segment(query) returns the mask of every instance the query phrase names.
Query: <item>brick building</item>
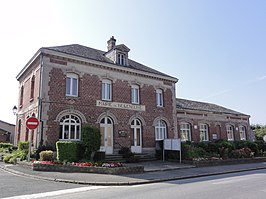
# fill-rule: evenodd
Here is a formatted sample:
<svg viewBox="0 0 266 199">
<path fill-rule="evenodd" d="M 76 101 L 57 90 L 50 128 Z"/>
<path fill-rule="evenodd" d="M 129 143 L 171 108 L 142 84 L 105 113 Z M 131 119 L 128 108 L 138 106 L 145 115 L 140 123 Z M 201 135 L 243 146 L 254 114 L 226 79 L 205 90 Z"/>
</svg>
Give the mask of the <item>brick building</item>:
<svg viewBox="0 0 266 199">
<path fill-rule="evenodd" d="M 206 110 L 191 110 L 186 106 L 181 106 L 186 100 L 176 99 L 175 86 L 178 80 L 174 77 L 167 75 L 129 59 L 129 49 L 125 44 L 116 45 L 116 40 L 112 36 L 107 43 L 107 51 L 103 51 L 76 44 L 56 47 L 47 47 L 39 49 L 17 76 L 20 86 L 19 108 L 17 113 L 16 142 L 23 140 L 30 140 L 35 148 L 40 143 L 52 146 L 59 140 L 66 140 L 79 141 L 81 136 L 81 126 L 86 123 L 99 127 L 101 132 L 101 150 L 109 154 L 117 153 L 121 147 L 130 147 L 134 153 L 153 153 L 157 143 L 166 138 L 176 138 L 181 136 L 185 140 L 193 139 L 200 142 L 198 131 L 194 136 L 191 126 L 195 129 L 198 122 L 208 125 L 208 140 L 226 138 L 224 133 L 217 133 L 217 138 L 212 134 L 213 123 L 220 125 L 222 132 L 225 124 L 231 124 L 235 119 L 230 115 L 240 115 L 240 120 L 247 132 L 249 128 L 249 116 L 232 111 L 225 122 L 214 116 L 224 114 L 213 111 L 210 113 Z M 36 116 L 41 122 L 38 128 L 30 133 L 25 124 L 26 118 Z M 184 135 L 184 124 L 190 125 L 191 130 L 185 139 Z M 237 124 L 233 123 L 232 128 L 241 128 Z M 202 115 L 203 119 L 199 119 Z"/>
<path fill-rule="evenodd" d="M 8 123 L 0 120 L 0 142 L 10 143 L 13 144 L 14 142 L 15 125 L 13 124 Z"/>
<path fill-rule="evenodd" d="M 46 145 L 54 145 L 57 140 L 80 140 L 82 124 L 91 124 L 99 127 L 102 135 L 101 150 L 109 154 L 116 153 L 122 146 L 131 148 L 133 152 L 139 153 L 153 151 L 157 142 L 167 137 L 173 138 L 177 136 L 177 129 L 175 93 L 175 86 L 177 79 L 136 62 L 128 58 L 130 49 L 123 44 L 116 46 L 116 40 L 112 37 L 108 42 L 108 48 L 106 52 L 75 44 L 65 46 L 41 48 L 17 76 L 20 86 L 20 94 L 17 124 L 17 140 L 31 140 L 35 147 L 41 140 Z M 34 115 L 42 121 L 40 127 L 31 133 L 25 126 L 25 120 Z"/>
<path fill-rule="evenodd" d="M 209 141 L 214 141 L 220 139 L 232 141 L 237 140 L 253 140 L 252 132 L 250 128 L 249 120 L 250 116 L 224 107 L 213 104 L 177 98 L 176 101 L 177 107 L 177 111 L 178 131 L 180 132 L 181 140 L 184 141 L 204 142 Z"/>
</svg>

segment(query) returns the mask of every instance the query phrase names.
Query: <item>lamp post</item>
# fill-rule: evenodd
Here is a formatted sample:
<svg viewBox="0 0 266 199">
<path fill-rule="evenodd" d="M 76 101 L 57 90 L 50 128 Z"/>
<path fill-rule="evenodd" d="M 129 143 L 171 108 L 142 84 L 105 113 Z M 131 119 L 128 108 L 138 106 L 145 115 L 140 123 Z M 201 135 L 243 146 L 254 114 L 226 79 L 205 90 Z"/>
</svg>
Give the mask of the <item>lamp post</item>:
<svg viewBox="0 0 266 199">
<path fill-rule="evenodd" d="M 15 127 L 14 137 L 13 135 L 13 141 L 12 141 L 14 145 L 18 144 L 16 143 L 17 137 L 17 132 L 16 134 L 17 130 L 16 132 L 17 128 L 17 125 Z M 16 105 L 14 105 L 12 109 L 14 115 L 16 116 L 17 114 L 18 109 Z M 16 120 L 15 124 L 17 124 L 16 121 L 17 123 L 17 117 Z"/>
<path fill-rule="evenodd" d="M 15 104 L 12 110 L 14 115 L 16 115 L 18 109 L 17 108 Z"/>
</svg>

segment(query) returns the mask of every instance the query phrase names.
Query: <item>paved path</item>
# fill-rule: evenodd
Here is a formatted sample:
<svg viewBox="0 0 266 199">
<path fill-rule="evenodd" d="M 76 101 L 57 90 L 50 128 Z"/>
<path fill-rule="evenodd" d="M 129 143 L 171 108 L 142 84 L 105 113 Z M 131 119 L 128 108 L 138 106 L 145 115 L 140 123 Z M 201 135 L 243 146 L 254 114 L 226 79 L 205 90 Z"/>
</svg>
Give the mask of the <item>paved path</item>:
<svg viewBox="0 0 266 199">
<path fill-rule="evenodd" d="M 266 169 L 266 162 L 258 163 L 228 165 L 205 167 L 197 168 L 190 165 L 187 165 L 171 162 L 153 161 L 151 162 L 135 163 L 138 165 L 143 165 L 145 172 L 138 174 L 116 175 L 99 174 L 87 173 L 73 173 L 53 172 L 33 171 L 30 166 L 15 165 L 11 165 L 0 162 L 0 169 L 20 175 L 25 175 L 29 177 L 38 178 L 46 180 L 63 182 L 83 184 L 94 185 L 130 185 L 151 183 L 182 179 L 192 178 L 213 175 L 217 175 L 221 174 L 245 171 L 262 169 Z"/>
</svg>

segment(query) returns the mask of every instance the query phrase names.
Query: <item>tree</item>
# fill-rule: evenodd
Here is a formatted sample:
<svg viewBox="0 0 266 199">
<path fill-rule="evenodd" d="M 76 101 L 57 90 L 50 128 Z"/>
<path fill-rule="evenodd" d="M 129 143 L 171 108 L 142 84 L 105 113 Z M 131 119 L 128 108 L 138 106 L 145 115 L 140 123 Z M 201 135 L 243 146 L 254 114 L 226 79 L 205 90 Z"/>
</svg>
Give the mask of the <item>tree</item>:
<svg viewBox="0 0 266 199">
<path fill-rule="evenodd" d="M 97 128 L 93 126 L 88 125 L 84 125 L 82 128 L 81 134 L 81 141 L 84 148 L 84 158 L 87 159 L 93 160 L 94 155 L 96 151 L 100 149 L 101 143 L 101 137 L 100 130 Z"/>
<path fill-rule="evenodd" d="M 258 125 L 253 125 L 251 126 L 252 130 L 256 131 L 255 132 L 256 138 L 258 140 L 262 140 L 263 136 L 266 135 L 266 125 L 260 125 L 256 124 Z"/>
</svg>

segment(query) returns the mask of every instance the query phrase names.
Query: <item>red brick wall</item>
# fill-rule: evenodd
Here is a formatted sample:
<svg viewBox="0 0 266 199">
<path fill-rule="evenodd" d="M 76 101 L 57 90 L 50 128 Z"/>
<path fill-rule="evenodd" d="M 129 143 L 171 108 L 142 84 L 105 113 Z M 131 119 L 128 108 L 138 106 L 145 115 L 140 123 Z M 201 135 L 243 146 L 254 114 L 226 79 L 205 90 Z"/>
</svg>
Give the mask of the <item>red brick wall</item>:
<svg viewBox="0 0 266 199">
<path fill-rule="evenodd" d="M 232 125 L 234 128 L 234 140 L 240 140 L 239 126 L 244 126 L 246 129 L 246 136 L 247 140 L 249 137 L 249 127 L 250 129 L 248 122 L 240 119 L 238 120 L 233 120 L 227 119 L 226 115 L 224 115 L 224 119 L 222 121 L 221 119 L 213 120 L 206 118 L 206 113 L 205 116 L 200 118 L 198 116 L 196 120 L 196 118 L 192 116 L 189 119 L 185 114 L 184 117 L 180 116 L 179 114 L 178 118 L 178 133 L 180 138 L 180 123 L 182 122 L 186 122 L 191 124 L 191 137 L 192 141 L 196 142 L 200 142 L 200 129 L 199 124 L 203 123 L 208 125 L 209 129 L 208 128 L 209 134 L 209 140 L 212 141 L 213 139 L 212 134 L 217 134 L 217 139 L 220 139 L 227 140 L 227 136 L 226 127 L 228 125 Z M 195 124 L 197 127 L 197 129 L 194 128 Z M 186 119 L 183 118 L 188 118 Z"/>
<path fill-rule="evenodd" d="M 146 125 L 143 125 L 142 132 L 142 140 L 143 147 L 155 147 L 155 139 L 153 121 L 154 123 L 155 118 L 160 116 L 167 118 L 170 124 L 173 124 L 173 116 L 172 93 L 170 89 L 166 89 L 164 96 L 164 108 L 157 108 L 155 98 L 155 90 L 154 86 L 148 85 L 143 85 L 140 89 L 140 104 L 146 106 L 146 111 L 142 111 L 138 112 L 130 110 L 119 109 L 100 107 L 96 107 L 96 100 L 101 100 L 101 79 L 95 75 L 84 74 L 80 77 L 79 84 L 79 97 L 66 97 L 65 91 L 66 76 L 62 69 L 53 68 L 50 73 L 50 78 L 49 85 L 50 89 L 48 93 L 50 102 L 49 104 L 48 119 L 47 124 L 48 128 L 46 133 L 48 141 L 47 144 L 54 145 L 59 138 L 59 122 L 55 121 L 57 116 L 61 111 L 69 109 L 74 109 L 83 113 L 88 123 L 99 126 L 96 124 L 98 117 L 104 112 L 108 111 L 117 117 L 116 118 L 119 123 L 114 125 L 114 147 L 119 149 L 119 144 L 125 146 L 129 145 L 132 138 L 129 120 L 136 113 L 144 119 Z M 112 83 L 112 101 L 126 103 L 131 103 L 131 87 L 127 81 L 123 81 L 118 79 Z M 168 128 L 168 137 L 174 137 L 173 125 Z M 120 137 L 118 133 L 120 131 L 126 131 L 130 137 Z"/>
</svg>

